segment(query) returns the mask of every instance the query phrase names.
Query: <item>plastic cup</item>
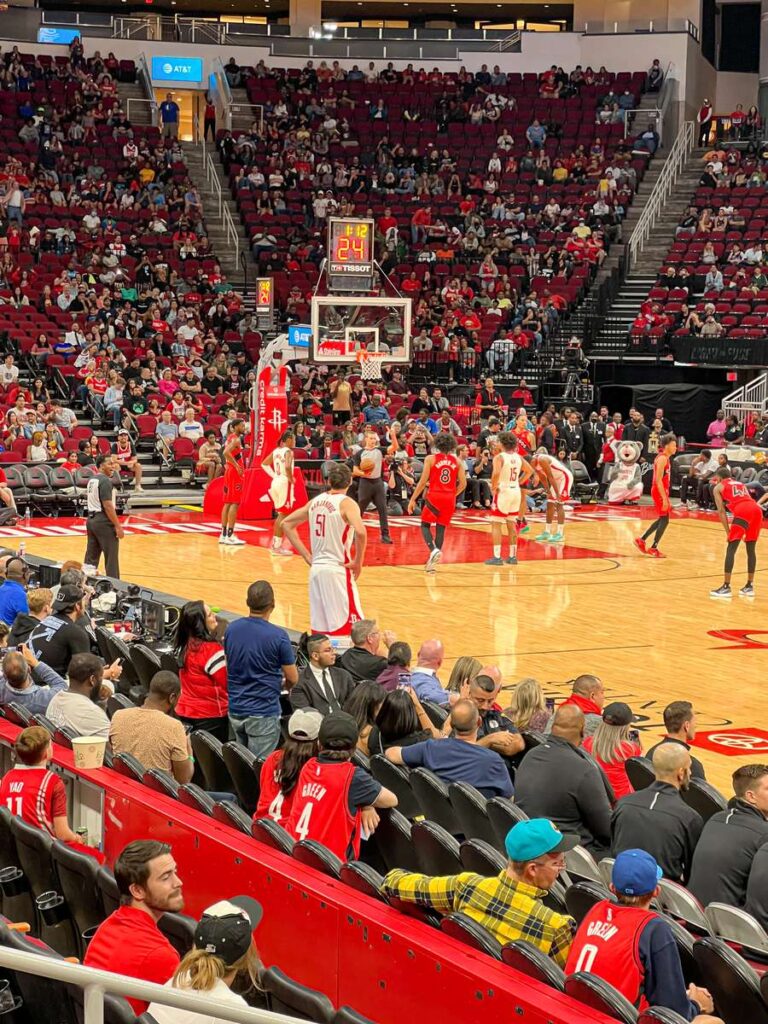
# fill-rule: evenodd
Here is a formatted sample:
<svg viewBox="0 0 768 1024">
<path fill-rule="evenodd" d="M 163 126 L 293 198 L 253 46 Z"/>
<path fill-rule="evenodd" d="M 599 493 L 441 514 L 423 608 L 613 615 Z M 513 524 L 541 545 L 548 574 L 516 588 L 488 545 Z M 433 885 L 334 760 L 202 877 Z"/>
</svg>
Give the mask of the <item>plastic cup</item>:
<svg viewBox="0 0 768 1024">
<path fill-rule="evenodd" d="M 93 769 L 103 767 L 104 757 L 107 742 L 106 738 L 93 736 L 83 736 L 72 739 L 75 767 L 79 769 Z"/>
</svg>

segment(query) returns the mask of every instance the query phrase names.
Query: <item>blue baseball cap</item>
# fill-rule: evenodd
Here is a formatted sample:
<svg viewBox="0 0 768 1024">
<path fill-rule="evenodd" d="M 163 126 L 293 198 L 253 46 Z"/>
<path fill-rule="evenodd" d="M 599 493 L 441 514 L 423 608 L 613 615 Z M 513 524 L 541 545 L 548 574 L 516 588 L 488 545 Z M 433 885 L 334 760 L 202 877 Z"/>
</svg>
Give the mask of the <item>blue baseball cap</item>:
<svg viewBox="0 0 768 1024">
<path fill-rule="evenodd" d="M 507 854 L 512 861 L 524 862 L 533 860 L 545 854 L 563 852 L 573 849 L 579 844 L 579 837 L 575 835 L 564 835 L 551 820 L 543 818 L 520 821 L 507 833 L 505 844 Z"/>
<path fill-rule="evenodd" d="M 642 896 L 653 892 L 663 876 L 663 872 L 653 857 L 645 851 L 640 849 L 629 849 L 618 854 L 612 869 L 612 883 L 615 890 L 619 893 L 630 896 Z"/>
</svg>

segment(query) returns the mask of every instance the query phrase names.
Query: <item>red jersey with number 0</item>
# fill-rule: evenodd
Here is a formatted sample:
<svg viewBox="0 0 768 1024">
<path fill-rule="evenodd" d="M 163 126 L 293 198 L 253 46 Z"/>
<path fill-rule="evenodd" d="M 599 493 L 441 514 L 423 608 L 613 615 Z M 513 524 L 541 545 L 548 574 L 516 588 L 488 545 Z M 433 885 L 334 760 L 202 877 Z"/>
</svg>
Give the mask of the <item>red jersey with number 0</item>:
<svg viewBox="0 0 768 1024">
<path fill-rule="evenodd" d="M 437 455 L 431 467 L 428 484 L 428 494 L 432 499 L 444 497 L 455 498 L 459 468 L 458 458 L 449 453 Z"/>
<path fill-rule="evenodd" d="M 742 504 L 753 505 L 757 504 L 745 484 L 732 478 L 728 478 L 721 481 L 721 495 L 726 505 L 729 512 L 733 513 L 736 508 Z"/>
<path fill-rule="evenodd" d="M 298 786 L 285 796 L 281 789 L 278 777 L 283 755 L 283 751 L 279 750 L 269 755 L 262 767 L 260 775 L 260 792 L 259 799 L 253 820 L 268 817 L 284 827 L 291 813 L 293 802 Z"/>
<path fill-rule="evenodd" d="M 303 767 L 295 790 L 292 809 L 285 828 L 296 840 L 312 839 L 320 842 L 342 860 L 359 857 L 361 838 L 361 815 L 359 810 L 354 814 L 350 813 L 348 797 L 355 767 L 351 762 L 324 762 L 312 757 Z"/>
<path fill-rule="evenodd" d="M 21 817 L 25 821 L 54 835 L 53 821 L 57 817 L 67 816 L 66 794 L 63 783 L 58 776 L 43 766 L 37 767 L 19 765 L 5 774 L 0 785 L 0 804 L 7 807 L 13 815 Z"/>
<path fill-rule="evenodd" d="M 581 922 L 571 947 L 565 969 L 566 977 L 584 970 L 609 982 L 636 1007 L 641 1010 L 647 1008 L 648 1003 L 642 993 L 644 970 L 639 954 L 639 941 L 644 928 L 656 915 L 644 909 L 628 906 L 621 906 L 604 899 L 595 905 Z"/>
</svg>

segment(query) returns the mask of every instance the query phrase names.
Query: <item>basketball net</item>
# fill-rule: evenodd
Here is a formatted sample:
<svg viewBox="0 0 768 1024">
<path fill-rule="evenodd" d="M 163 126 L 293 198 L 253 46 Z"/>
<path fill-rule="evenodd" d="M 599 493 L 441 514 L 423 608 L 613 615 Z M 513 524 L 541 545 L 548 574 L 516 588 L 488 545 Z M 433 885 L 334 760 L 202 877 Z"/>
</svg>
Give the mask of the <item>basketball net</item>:
<svg viewBox="0 0 768 1024">
<path fill-rule="evenodd" d="M 383 380 L 382 367 L 386 357 L 385 353 L 372 352 L 362 349 L 356 352 L 356 359 L 360 363 L 361 371 L 361 376 L 363 380 Z"/>
</svg>

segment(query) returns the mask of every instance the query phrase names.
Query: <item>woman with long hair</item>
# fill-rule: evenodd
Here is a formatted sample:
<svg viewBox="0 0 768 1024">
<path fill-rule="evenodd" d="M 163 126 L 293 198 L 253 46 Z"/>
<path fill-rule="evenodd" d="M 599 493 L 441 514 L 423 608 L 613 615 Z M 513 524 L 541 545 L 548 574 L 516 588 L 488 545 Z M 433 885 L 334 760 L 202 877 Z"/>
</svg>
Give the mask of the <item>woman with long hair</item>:
<svg viewBox="0 0 768 1024">
<path fill-rule="evenodd" d="M 323 716 L 316 709 L 307 708 L 294 711 L 288 720 L 288 737 L 282 747 L 269 755 L 262 766 L 260 774 L 260 796 L 253 820 L 268 817 L 284 826 L 290 815 L 296 787 L 301 771 L 307 761 L 316 756 L 319 750 L 318 738 Z"/>
<path fill-rule="evenodd" d="M 181 693 L 176 706 L 176 713 L 188 731 L 206 730 L 222 742 L 228 742 L 229 736 L 227 666 L 223 647 L 216 638 L 218 623 L 216 616 L 207 604 L 199 600 L 186 603 L 181 610 L 175 636 L 175 653 L 180 666 Z"/>
<path fill-rule="evenodd" d="M 239 896 L 216 903 L 204 912 L 196 928 L 193 946 L 181 961 L 167 986 L 185 992 L 198 992 L 224 1004 L 247 1008 L 251 1003 L 231 989 L 261 991 L 258 979 L 262 964 L 252 933 L 262 917 L 262 907 L 250 897 Z M 159 1024 L 189 1024 L 194 1018 L 195 1024 L 225 1024 L 221 1018 L 204 1012 L 196 1013 L 152 1002 L 150 1006 L 152 1019 Z"/>
<path fill-rule="evenodd" d="M 513 722 L 520 732 L 545 732 L 552 714 L 547 708 L 543 692 L 537 680 L 531 678 L 527 678 L 520 681 L 515 688 L 510 707 L 505 713 Z"/>
<path fill-rule="evenodd" d="M 369 755 L 368 740 L 372 728 L 376 721 L 376 717 L 383 703 L 386 693 L 385 689 L 376 681 L 362 680 L 354 689 L 344 704 L 343 710 L 354 718 L 357 723 L 359 731 L 357 749 L 367 756 Z"/>
<path fill-rule="evenodd" d="M 626 762 L 629 758 L 642 756 L 642 750 L 636 732 L 630 728 L 634 720 L 633 712 L 628 705 L 622 702 L 613 702 L 604 708 L 601 721 L 594 734 L 585 738 L 582 745 L 585 750 L 593 756 L 605 773 L 612 787 L 617 800 L 634 791 L 626 772 Z"/>
<path fill-rule="evenodd" d="M 376 721 L 368 737 L 368 747 L 370 755 L 383 754 L 390 746 L 406 746 L 432 738 L 440 738 L 442 734 L 438 728 L 433 725 L 414 690 L 410 688 L 402 688 L 387 693 L 376 716 Z"/>
<path fill-rule="evenodd" d="M 483 664 L 476 658 L 469 656 L 461 656 L 456 661 L 451 672 L 448 682 L 447 687 L 448 692 L 456 693 L 460 693 L 463 685 L 470 682 L 479 674 Z"/>
<path fill-rule="evenodd" d="M 377 677 L 378 684 L 383 687 L 385 691 L 389 691 L 411 685 L 411 669 L 412 651 L 409 644 L 396 641 L 390 646 L 387 657 L 387 666 Z"/>
</svg>

